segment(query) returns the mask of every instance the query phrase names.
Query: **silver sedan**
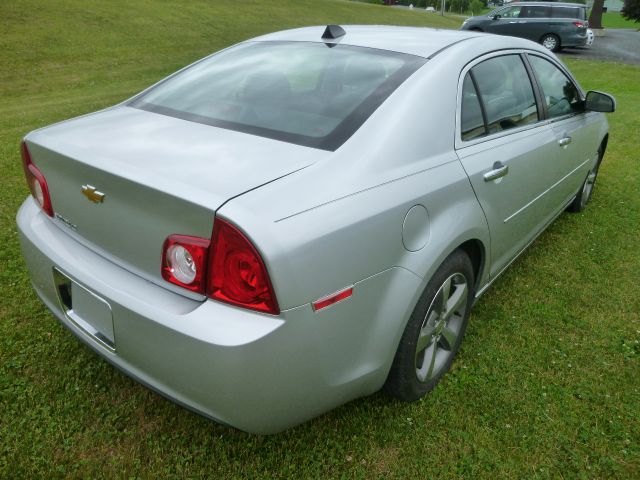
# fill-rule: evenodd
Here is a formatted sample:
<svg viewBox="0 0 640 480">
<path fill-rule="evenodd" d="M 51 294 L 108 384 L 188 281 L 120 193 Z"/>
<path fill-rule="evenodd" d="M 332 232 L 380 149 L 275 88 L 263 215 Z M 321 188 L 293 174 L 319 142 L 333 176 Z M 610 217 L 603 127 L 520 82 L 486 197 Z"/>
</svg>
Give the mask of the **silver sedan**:
<svg viewBox="0 0 640 480">
<path fill-rule="evenodd" d="M 598 91 L 585 93 L 564 65 L 542 47 L 528 40 L 474 33 L 413 28 L 332 25 L 284 31 L 249 40 L 198 61 L 121 104 L 29 133 L 22 144 L 24 171 L 31 194 L 17 214 L 21 245 L 35 291 L 62 323 L 90 348 L 135 379 L 186 407 L 218 421 L 252 432 L 271 433 L 293 426 L 352 399 L 383 389 L 403 401 L 415 401 L 432 389 L 449 368 L 460 345 L 473 303 L 524 249 L 564 210 L 581 211 L 590 199 L 609 136 L 604 112 L 615 110 L 615 99 Z"/>
</svg>

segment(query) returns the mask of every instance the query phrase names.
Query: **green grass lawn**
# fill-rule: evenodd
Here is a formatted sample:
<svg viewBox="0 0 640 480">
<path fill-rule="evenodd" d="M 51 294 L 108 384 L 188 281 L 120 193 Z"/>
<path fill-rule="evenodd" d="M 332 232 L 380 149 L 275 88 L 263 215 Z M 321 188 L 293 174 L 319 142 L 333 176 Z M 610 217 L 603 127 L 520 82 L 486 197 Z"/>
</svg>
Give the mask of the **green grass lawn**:
<svg viewBox="0 0 640 480">
<path fill-rule="evenodd" d="M 366 478 L 640 478 L 640 201 L 638 159 L 640 120 L 640 67 L 573 60 L 567 61 L 585 87 L 607 91 L 617 96 L 619 111 L 609 116 L 612 136 L 591 206 L 581 215 L 563 215 L 484 296 L 474 310 L 463 347 L 451 371 L 431 395 L 414 404 L 400 404 L 380 394 L 351 403 L 283 434 L 267 437 L 252 436 L 216 424 L 183 409 L 140 386 L 93 354 L 56 322 L 32 292 L 20 254 L 14 217 L 27 193 L 18 154 L 19 139 L 30 130 L 118 102 L 174 70 L 221 47 L 255 35 L 284 28 L 329 22 L 433 25 L 456 28 L 459 20 L 337 0 L 257 1 L 72 1 L 44 2 L 0 2 L 0 299 L 0 478 L 69 477 L 107 477 Z"/>
<path fill-rule="evenodd" d="M 609 28 L 616 29 L 614 28 L 636 29 L 640 29 L 640 23 L 639 23 L 625 19 L 619 12 L 607 12 L 602 14 L 602 24 L 604 28 Z"/>
</svg>

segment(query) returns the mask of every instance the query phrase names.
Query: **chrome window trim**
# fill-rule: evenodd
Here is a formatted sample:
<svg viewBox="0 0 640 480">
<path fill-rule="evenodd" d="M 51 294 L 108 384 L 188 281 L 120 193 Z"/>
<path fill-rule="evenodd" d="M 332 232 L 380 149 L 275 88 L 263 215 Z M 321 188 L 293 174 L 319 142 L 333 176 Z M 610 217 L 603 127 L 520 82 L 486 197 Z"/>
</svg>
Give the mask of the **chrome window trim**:
<svg viewBox="0 0 640 480">
<path fill-rule="evenodd" d="M 505 138 L 510 135 L 519 135 L 519 138 L 528 138 L 526 137 L 537 135 L 538 133 L 537 129 L 549 125 L 549 122 L 540 122 L 542 123 L 533 124 L 533 126 L 529 126 L 516 129 L 510 129 L 508 134 L 502 135 L 495 134 L 487 137 L 481 137 L 472 141 L 464 142 L 464 145 L 457 146 L 455 149 L 461 158 L 465 158 L 468 154 L 464 152 L 468 148 L 487 143 L 484 147 L 472 150 L 473 154 L 480 153 L 494 148 L 495 146 L 494 142 L 498 141 Z"/>
</svg>

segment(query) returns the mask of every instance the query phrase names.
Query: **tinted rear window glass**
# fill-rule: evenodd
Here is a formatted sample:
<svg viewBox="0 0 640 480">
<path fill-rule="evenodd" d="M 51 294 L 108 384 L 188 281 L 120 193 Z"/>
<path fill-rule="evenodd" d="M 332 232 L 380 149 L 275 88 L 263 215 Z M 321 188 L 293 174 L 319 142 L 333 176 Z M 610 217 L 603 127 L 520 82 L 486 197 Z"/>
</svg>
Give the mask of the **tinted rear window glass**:
<svg viewBox="0 0 640 480">
<path fill-rule="evenodd" d="M 479 99 L 475 87 L 471 78 L 470 73 L 467 73 L 464 80 L 462 92 L 461 113 L 461 136 L 463 140 L 471 140 L 486 135 L 484 120 Z"/>
<path fill-rule="evenodd" d="M 487 120 L 487 129 L 489 134 L 527 125 L 538 121 L 537 107 L 530 79 L 522 61 L 518 55 L 506 55 L 489 59 L 478 64 L 472 70 L 484 107 Z"/>
<path fill-rule="evenodd" d="M 563 7 L 555 6 L 551 8 L 551 16 L 554 18 L 572 18 L 584 20 L 585 16 L 585 10 L 580 8 L 572 7 Z"/>
<path fill-rule="evenodd" d="M 326 150 L 334 150 L 344 143 L 397 87 L 427 60 L 419 57 L 380 50 L 339 45 L 329 48 L 323 43 L 299 42 L 250 42 L 233 47 L 201 61 L 158 85 L 130 102 L 130 106 L 192 121 Z"/>
<path fill-rule="evenodd" d="M 550 16 L 549 12 L 551 8 L 544 6 L 523 6 L 519 18 L 547 18 Z"/>
</svg>

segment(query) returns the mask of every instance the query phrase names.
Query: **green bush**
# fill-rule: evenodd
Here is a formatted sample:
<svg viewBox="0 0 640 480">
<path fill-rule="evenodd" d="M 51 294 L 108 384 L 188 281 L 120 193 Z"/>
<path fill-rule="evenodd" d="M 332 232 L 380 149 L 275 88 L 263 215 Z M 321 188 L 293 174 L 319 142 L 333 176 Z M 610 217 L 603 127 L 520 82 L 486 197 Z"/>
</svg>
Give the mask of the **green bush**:
<svg viewBox="0 0 640 480">
<path fill-rule="evenodd" d="M 484 3 L 480 0 L 472 0 L 470 3 L 469 7 L 473 15 L 478 15 L 483 8 L 484 8 Z"/>
<path fill-rule="evenodd" d="M 621 11 L 622 16 L 628 20 L 632 20 L 636 22 L 640 22 L 640 0 L 624 0 L 624 5 Z"/>
</svg>

